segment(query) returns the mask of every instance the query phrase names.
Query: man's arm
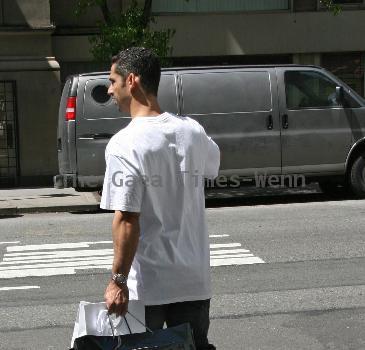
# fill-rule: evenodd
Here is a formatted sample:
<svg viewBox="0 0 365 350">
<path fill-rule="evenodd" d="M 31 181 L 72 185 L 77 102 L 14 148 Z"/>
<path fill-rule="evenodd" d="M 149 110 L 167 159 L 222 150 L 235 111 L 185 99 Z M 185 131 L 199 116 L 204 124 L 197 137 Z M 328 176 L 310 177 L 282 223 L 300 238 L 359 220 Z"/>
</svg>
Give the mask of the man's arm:
<svg viewBox="0 0 365 350">
<path fill-rule="evenodd" d="M 120 273 L 127 277 L 138 246 L 140 232 L 139 221 L 139 213 L 128 212 L 124 211 L 115 211 L 112 225 L 112 229 L 114 252 L 114 257 L 112 269 L 112 273 Z M 112 280 L 107 287 L 104 295 L 107 306 L 110 313 L 115 313 L 118 315 L 123 315 L 127 312 L 129 297 L 128 288 L 126 284 L 119 285 Z"/>
</svg>

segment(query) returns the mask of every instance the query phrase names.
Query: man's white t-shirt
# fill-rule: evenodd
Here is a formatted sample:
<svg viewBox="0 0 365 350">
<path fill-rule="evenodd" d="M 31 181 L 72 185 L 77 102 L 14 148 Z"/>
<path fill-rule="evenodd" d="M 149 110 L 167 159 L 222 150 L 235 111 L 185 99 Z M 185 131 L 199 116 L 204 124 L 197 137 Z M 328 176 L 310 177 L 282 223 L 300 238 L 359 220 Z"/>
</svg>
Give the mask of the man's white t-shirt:
<svg viewBox="0 0 365 350">
<path fill-rule="evenodd" d="M 192 118 L 177 116 L 167 113 L 157 116 L 133 118 L 130 124 L 112 137 L 106 148 L 106 169 L 100 207 L 106 209 L 135 212 L 140 212 L 140 238 L 136 254 L 128 278 L 130 300 L 140 300 L 146 305 L 157 305 L 185 301 L 209 299 L 211 294 L 209 242 L 205 218 L 204 178 L 215 178 L 218 174 L 220 155 L 219 148 L 211 138 L 207 136 L 202 126 Z"/>
</svg>

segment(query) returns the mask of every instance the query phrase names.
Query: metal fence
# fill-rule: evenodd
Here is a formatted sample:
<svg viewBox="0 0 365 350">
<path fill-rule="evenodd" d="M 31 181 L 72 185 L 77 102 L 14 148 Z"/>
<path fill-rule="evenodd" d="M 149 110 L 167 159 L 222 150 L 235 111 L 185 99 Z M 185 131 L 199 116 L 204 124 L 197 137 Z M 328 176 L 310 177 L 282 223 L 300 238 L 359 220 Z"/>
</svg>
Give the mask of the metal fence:
<svg viewBox="0 0 365 350">
<path fill-rule="evenodd" d="M 17 125 L 16 104 L 15 81 L 0 81 L 0 187 L 16 186 L 17 184 L 19 167 L 18 164 L 17 141 Z"/>
</svg>

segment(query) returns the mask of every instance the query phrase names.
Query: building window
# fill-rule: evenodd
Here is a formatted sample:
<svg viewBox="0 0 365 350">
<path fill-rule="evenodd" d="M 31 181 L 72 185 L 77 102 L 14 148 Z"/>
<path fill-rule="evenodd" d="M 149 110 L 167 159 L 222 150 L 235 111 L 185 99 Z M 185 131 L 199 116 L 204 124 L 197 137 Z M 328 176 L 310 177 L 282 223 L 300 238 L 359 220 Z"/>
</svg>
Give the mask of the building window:
<svg viewBox="0 0 365 350">
<path fill-rule="evenodd" d="M 332 0 L 334 5 L 340 5 L 342 9 L 346 10 L 347 9 L 352 10 L 350 9 L 362 8 L 365 3 L 365 0 Z M 326 8 L 322 3 L 320 0 L 318 0 L 320 9 L 324 9 Z"/>
<path fill-rule="evenodd" d="M 363 0 L 333 0 L 333 3 L 336 4 L 362 4 L 363 2 Z"/>
<path fill-rule="evenodd" d="M 317 9 L 317 0 L 293 0 L 293 11 L 296 12 L 312 11 L 316 11 Z"/>
<path fill-rule="evenodd" d="M 290 0 L 223 0 L 191 0 L 187 1 L 177 0 L 154 0 L 152 4 L 152 11 L 155 13 L 184 13 L 225 12 L 248 11 L 267 11 L 290 10 Z"/>
<path fill-rule="evenodd" d="M 180 57 L 171 57 L 171 65 L 177 67 L 204 66 L 236 65 L 247 65 L 270 64 L 292 64 L 293 62 L 292 55 L 236 55 L 232 56 L 228 55 L 222 56 L 202 56 Z"/>
<path fill-rule="evenodd" d="M 322 54 L 321 61 L 321 65 L 325 68 L 330 71 L 361 95 L 364 96 L 364 55 L 359 52 L 353 53 L 336 53 Z"/>
</svg>

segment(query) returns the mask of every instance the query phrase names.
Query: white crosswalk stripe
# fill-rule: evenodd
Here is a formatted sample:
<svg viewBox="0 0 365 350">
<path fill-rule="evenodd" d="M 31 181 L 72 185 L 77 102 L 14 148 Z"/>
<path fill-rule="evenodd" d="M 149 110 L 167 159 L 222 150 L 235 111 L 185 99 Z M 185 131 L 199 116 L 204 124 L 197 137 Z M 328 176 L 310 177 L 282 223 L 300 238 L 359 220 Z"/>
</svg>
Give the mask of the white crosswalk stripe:
<svg viewBox="0 0 365 350">
<path fill-rule="evenodd" d="M 0 291 L 4 291 L 21 290 L 38 289 L 40 289 L 40 286 L 14 286 L 10 287 L 0 287 Z"/>
<path fill-rule="evenodd" d="M 98 241 L 96 242 L 87 242 L 33 245 L 14 245 L 6 247 L 6 252 L 0 265 L 0 279 L 4 279 L 26 277 L 33 277 L 76 274 L 78 270 L 95 269 L 105 269 L 110 270 L 112 265 L 113 255 L 112 241 Z M 242 248 L 240 243 L 222 243 L 210 243 L 211 267 L 234 265 L 255 264 L 264 263 L 264 261 L 247 250 Z M 210 238 L 226 238 L 230 235 L 215 235 Z"/>
</svg>

